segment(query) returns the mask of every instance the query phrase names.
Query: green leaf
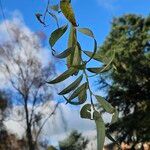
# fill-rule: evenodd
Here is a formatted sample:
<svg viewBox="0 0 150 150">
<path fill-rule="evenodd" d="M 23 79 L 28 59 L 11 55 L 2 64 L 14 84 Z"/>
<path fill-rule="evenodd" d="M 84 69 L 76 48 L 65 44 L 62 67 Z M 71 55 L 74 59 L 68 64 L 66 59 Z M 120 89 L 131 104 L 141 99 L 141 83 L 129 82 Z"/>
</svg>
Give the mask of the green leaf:
<svg viewBox="0 0 150 150">
<path fill-rule="evenodd" d="M 75 48 L 74 53 L 72 65 L 74 66 L 82 64 L 81 63 L 81 48 L 79 43 L 77 41 L 77 44 Z"/>
<path fill-rule="evenodd" d="M 83 101 L 76 101 L 78 102 L 71 101 L 64 96 L 63 96 L 67 102 L 68 103 L 72 105 L 80 105 L 84 103 Z"/>
<path fill-rule="evenodd" d="M 59 12 L 60 7 L 59 7 L 58 3 L 57 5 L 50 6 L 50 10 L 51 8 L 54 12 L 55 11 Z"/>
<path fill-rule="evenodd" d="M 110 103 L 106 101 L 103 97 L 97 95 L 95 96 L 97 100 L 100 104 L 102 107 L 103 108 L 107 111 L 105 112 L 112 113 L 110 114 L 114 113 L 115 109 Z"/>
<path fill-rule="evenodd" d="M 68 41 L 68 47 L 72 47 L 76 45 L 77 43 L 77 39 L 76 28 L 71 25 L 70 30 Z M 68 68 L 72 66 L 73 59 L 74 55 L 74 50 L 71 54 L 71 56 L 70 54 L 67 58 L 67 64 Z"/>
<path fill-rule="evenodd" d="M 88 71 L 92 73 L 98 73 L 96 74 L 100 73 L 105 72 L 109 70 L 110 70 L 110 66 L 108 65 L 104 65 L 103 67 L 99 67 L 91 68 L 87 68 Z"/>
<path fill-rule="evenodd" d="M 97 42 L 94 38 L 94 49 L 93 54 L 87 62 L 90 62 L 93 58 L 97 50 Z"/>
<path fill-rule="evenodd" d="M 115 109 L 115 113 L 114 111 L 112 118 L 111 123 L 112 124 L 118 121 L 118 118 L 119 114 L 117 110 L 118 109 Z"/>
<path fill-rule="evenodd" d="M 87 56 L 92 57 L 93 55 L 93 59 L 97 60 L 98 61 L 102 62 L 102 57 L 97 53 L 93 54 L 95 53 L 88 51 L 83 51 Z"/>
<path fill-rule="evenodd" d="M 65 58 L 71 54 L 71 53 L 74 49 L 74 47 L 69 47 L 71 48 L 68 48 L 64 51 L 61 53 L 57 55 L 53 54 L 55 57 L 60 58 Z"/>
<path fill-rule="evenodd" d="M 83 90 L 86 88 L 87 88 L 87 82 L 81 85 L 81 86 L 76 89 L 70 97 L 69 100 L 71 100 L 77 97 L 81 92 Z"/>
<path fill-rule="evenodd" d="M 86 28 L 78 28 L 78 31 L 84 34 L 93 38 L 94 38 L 94 34 L 93 33 L 90 29 Z"/>
<path fill-rule="evenodd" d="M 59 95 L 63 95 L 68 93 L 76 88 L 80 83 L 82 81 L 83 75 L 82 75 L 79 77 L 71 84 L 59 93 Z"/>
<path fill-rule="evenodd" d="M 52 84 L 55 84 L 62 81 L 66 79 L 72 75 L 76 72 L 76 69 L 75 68 L 71 68 L 69 69 L 59 76 L 53 80 L 46 83 Z"/>
<path fill-rule="evenodd" d="M 80 113 L 81 118 L 88 119 L 96 120 L 99 119 L 100 115 L 98 111 L 95 110 L 91 104 L 86 104 L 81 108 Z"/>
<path fill-rule="evenodd" d="M 80 113 L 80 117 L 86 119 L 90 119 L 91 117 L 91 115 L 88 111 L 92 110 L 91 109 L 91 104 L 86 104 L 81 108 Z"/>
<path fill-rule="evenodd" d="M 97 150 L 103 150 L 105 139 L 105 124 L 102 118 L 103 117 L 99 117 L 99 119 L 95 120 L 97 133 Z"/>
<path fill-rule="evenodd" d="M 78 97 L 79 101 L 83 103 L 86 101 L 87 97 L 87 87 L 83 89 L 80 93 Z"/>
<path fill-rule="evenodd" d="M 50 46 L 53 47 L 55 44 L 59 39 L 66 31 L 68 27 L 68 25 L 64 25 L 66 26 L 63 26 L 59 28 L 52 32 L 52 33 L 49 39 Z"/>
<path fill-rule="evenodd" d="M 58 20 L 56 15 L 50 12 L 48 12 L 51 17 L 53 17 L 53 18 L 56 22 L 58 29 L 59 27 L 59 25 Z"/>
<path fill-rule="evenodd" d="M 82 70 L 86 68 L 86 63 L 79 65 L 72 65 L 72 67 L 79 69 L 77 70 Z"/>
<path fill-rule="evenodd" d="M 75 16 L 71 5 L 69 1 L 67 0 L 61 0 L 60 3 L 60 7 L 61 11 L 66 18 L 73 26 L 77 27 L 78 26 L 76 22 Z"/>
</svg>

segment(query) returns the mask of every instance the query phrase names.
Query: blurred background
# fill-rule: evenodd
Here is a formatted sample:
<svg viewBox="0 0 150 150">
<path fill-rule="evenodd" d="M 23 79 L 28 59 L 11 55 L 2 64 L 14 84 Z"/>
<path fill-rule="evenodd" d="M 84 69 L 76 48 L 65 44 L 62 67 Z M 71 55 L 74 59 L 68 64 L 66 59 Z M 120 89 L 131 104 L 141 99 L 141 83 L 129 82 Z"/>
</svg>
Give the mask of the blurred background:
<svg viewBox="0 0 150 150">
<path fill-rule="evenodd" d="M 66 103 L 63 97 L 57 95 L 63 88 L 73 81 L 74 77 L 69 78 L 60 84 L 52 85 L 46 84 L 46 81 L 58 75 L 66 69 L 66 62 L 55 58 L 51 54 L 51 50 L 49 44 L 49 37 L 51 32 L 57 27 L 53 19 L 48 16 L 46 18 L 46 27 L 39 23 L 35 15 L 38 13 L 44 13 L 47 6 L 47 0 L 39 0 L 35 1 L 25 0 L 0 0 L 0 150 L 27 150 L 28 145 L 34 145 L 34 149 L 41 150 L 96 150 L 96 129 L 95 125 L 92 121 L 86 120 L 80 118 L 80 108 L 83 106 L 73 106 Z M 116 141 L 112 142 L 106 137 L 104 150 L 115 150 L 119 149 L 118 142 L 122 149 L 150 150 L 150 53 L 150 0 L 144 0 L 91 0 L 85 1 L 71 0 L 74 9 L 77 21 L 80 27 L 87 27 L 91 29 L 95 35 L 98 45 L 97 52 L 102 59 L 102 64 L 95 61 L 91 62 L 90 66 L 101 66 L 106 61 L 110 61 L 112 52 L 115 51 L 115 55 L 111 65 L 111 69 L 90 79 L 92 89 L 96 94 L 100 94 L 106 98 L 119 112 L 119 120 L 115 123 L 110 125 L 111 115 L 102 112 L 108 131 Z M 83 50 L 92 50 L 92 40 L 79 35 L 78 37 Z M 58 42 L 57 47 L 58 50 L 65 49 L 67 36 L 66 36 Z M 67 21 L 60 12 L 58 15 L 59 24 L 64 25 Z M 52 0 L 50 4 L 57 4 L 59 0 Z M 31 140 L 27 141 L 27 136 Z"/>
</svg>

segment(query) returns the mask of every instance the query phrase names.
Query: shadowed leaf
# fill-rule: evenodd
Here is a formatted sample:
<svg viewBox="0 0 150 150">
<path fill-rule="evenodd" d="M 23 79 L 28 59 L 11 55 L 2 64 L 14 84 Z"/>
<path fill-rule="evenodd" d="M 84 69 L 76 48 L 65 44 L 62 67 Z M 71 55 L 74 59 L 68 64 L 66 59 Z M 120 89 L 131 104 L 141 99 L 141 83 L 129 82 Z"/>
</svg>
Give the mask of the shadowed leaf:
<svg viewBox="0 0 150 150">
<path fill-rule="evenodd" d="M 68 25 L 64 25 L 66 26 L 63 26 L 59 28 L 52 32 L 52 33 L 49 39 L 50 46 L 53 47 L 55 44 L 59 39 L 66 31 L 68 27 Z"/>
<path fill-rule="evenodd" d="M 106 101 L 103 97 L 99 96 L 95 95 L 97 96 L 95 96 L 98 102 L 100 103 L 101 107 L 105 109 L 106 111 L 107 112 L 112 114 L 113 112 L 114 114 L 115 109 L 110 103 Z"/>
<path fill-rule="evenodd" d="M 80 83 L 82 81 L 83 75 L 82 75 L 79 77 L 71 84 L 59 93 L 59 95 L 63 95 L 68 93 L 76 88 Z"/>
<path fill-rule="evenodd" d="M 76 69 L 75 68 L 71 68 L 69 69 L 59 76 L 53 80 L 46 83 L 52 84 L 55 84 L 65 80 L 66 79 L 72 75 L 76 72 Z"/>
<path fill-rule="evenodd" d="M 71 54 L 71 53 L 74 49 L 74 47 L 71 47 L 67 49 L 61 53 L 57 55 L 53 54 L 55 57 L 60 58 L 65 58 Z"/>
</svg>

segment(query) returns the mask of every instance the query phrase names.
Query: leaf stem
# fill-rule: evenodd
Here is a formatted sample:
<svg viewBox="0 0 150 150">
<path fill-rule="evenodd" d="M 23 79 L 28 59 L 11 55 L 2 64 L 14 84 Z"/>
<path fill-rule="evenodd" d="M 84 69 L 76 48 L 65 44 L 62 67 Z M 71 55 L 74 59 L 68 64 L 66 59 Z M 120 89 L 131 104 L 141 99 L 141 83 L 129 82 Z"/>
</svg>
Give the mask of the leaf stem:
<svg viewBox="0 0 150 150">
<path fill-rule="evenodd" d="M 87 74 L 85 69 L 83 69 L 83 72 L 85 76 L 86 80 L 87 84 L 88 82 L 88 87 L 90 95 L 91 104 L 94 110 L 95 110 L 93 99 L 92 97 L 93 93 L 90 87 L 89 83 L 88 74 Z"/>
</svg>

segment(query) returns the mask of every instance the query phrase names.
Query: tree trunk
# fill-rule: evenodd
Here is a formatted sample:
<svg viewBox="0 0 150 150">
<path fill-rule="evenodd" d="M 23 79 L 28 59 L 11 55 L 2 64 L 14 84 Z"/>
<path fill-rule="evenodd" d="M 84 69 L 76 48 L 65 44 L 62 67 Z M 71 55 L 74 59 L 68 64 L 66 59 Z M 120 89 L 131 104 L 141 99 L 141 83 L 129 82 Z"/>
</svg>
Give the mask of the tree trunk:
<svg viewBox="0 0 150 150">
<path fill-rule="evenodd" d="M 28 144 L 29 150 L 35 150 L 35 146 L 34 145 L 32 136 L 31 125 L 29 123 L 27 126 L 26 135 Z"/>
<path fill-rule="evenodd" d="M 35 148 L 32 135 L 31 124 L 29 120 L 29 113 L 27 101 L 28 99 L 26 96 L 24 100 L 25 104 L 24 106 L 25 110 L 26 120 L 26 125 L 27 129 L 26 130 L 26 134 L 27 142 L 29 150 L 35 150 Z"/>
</svg>

